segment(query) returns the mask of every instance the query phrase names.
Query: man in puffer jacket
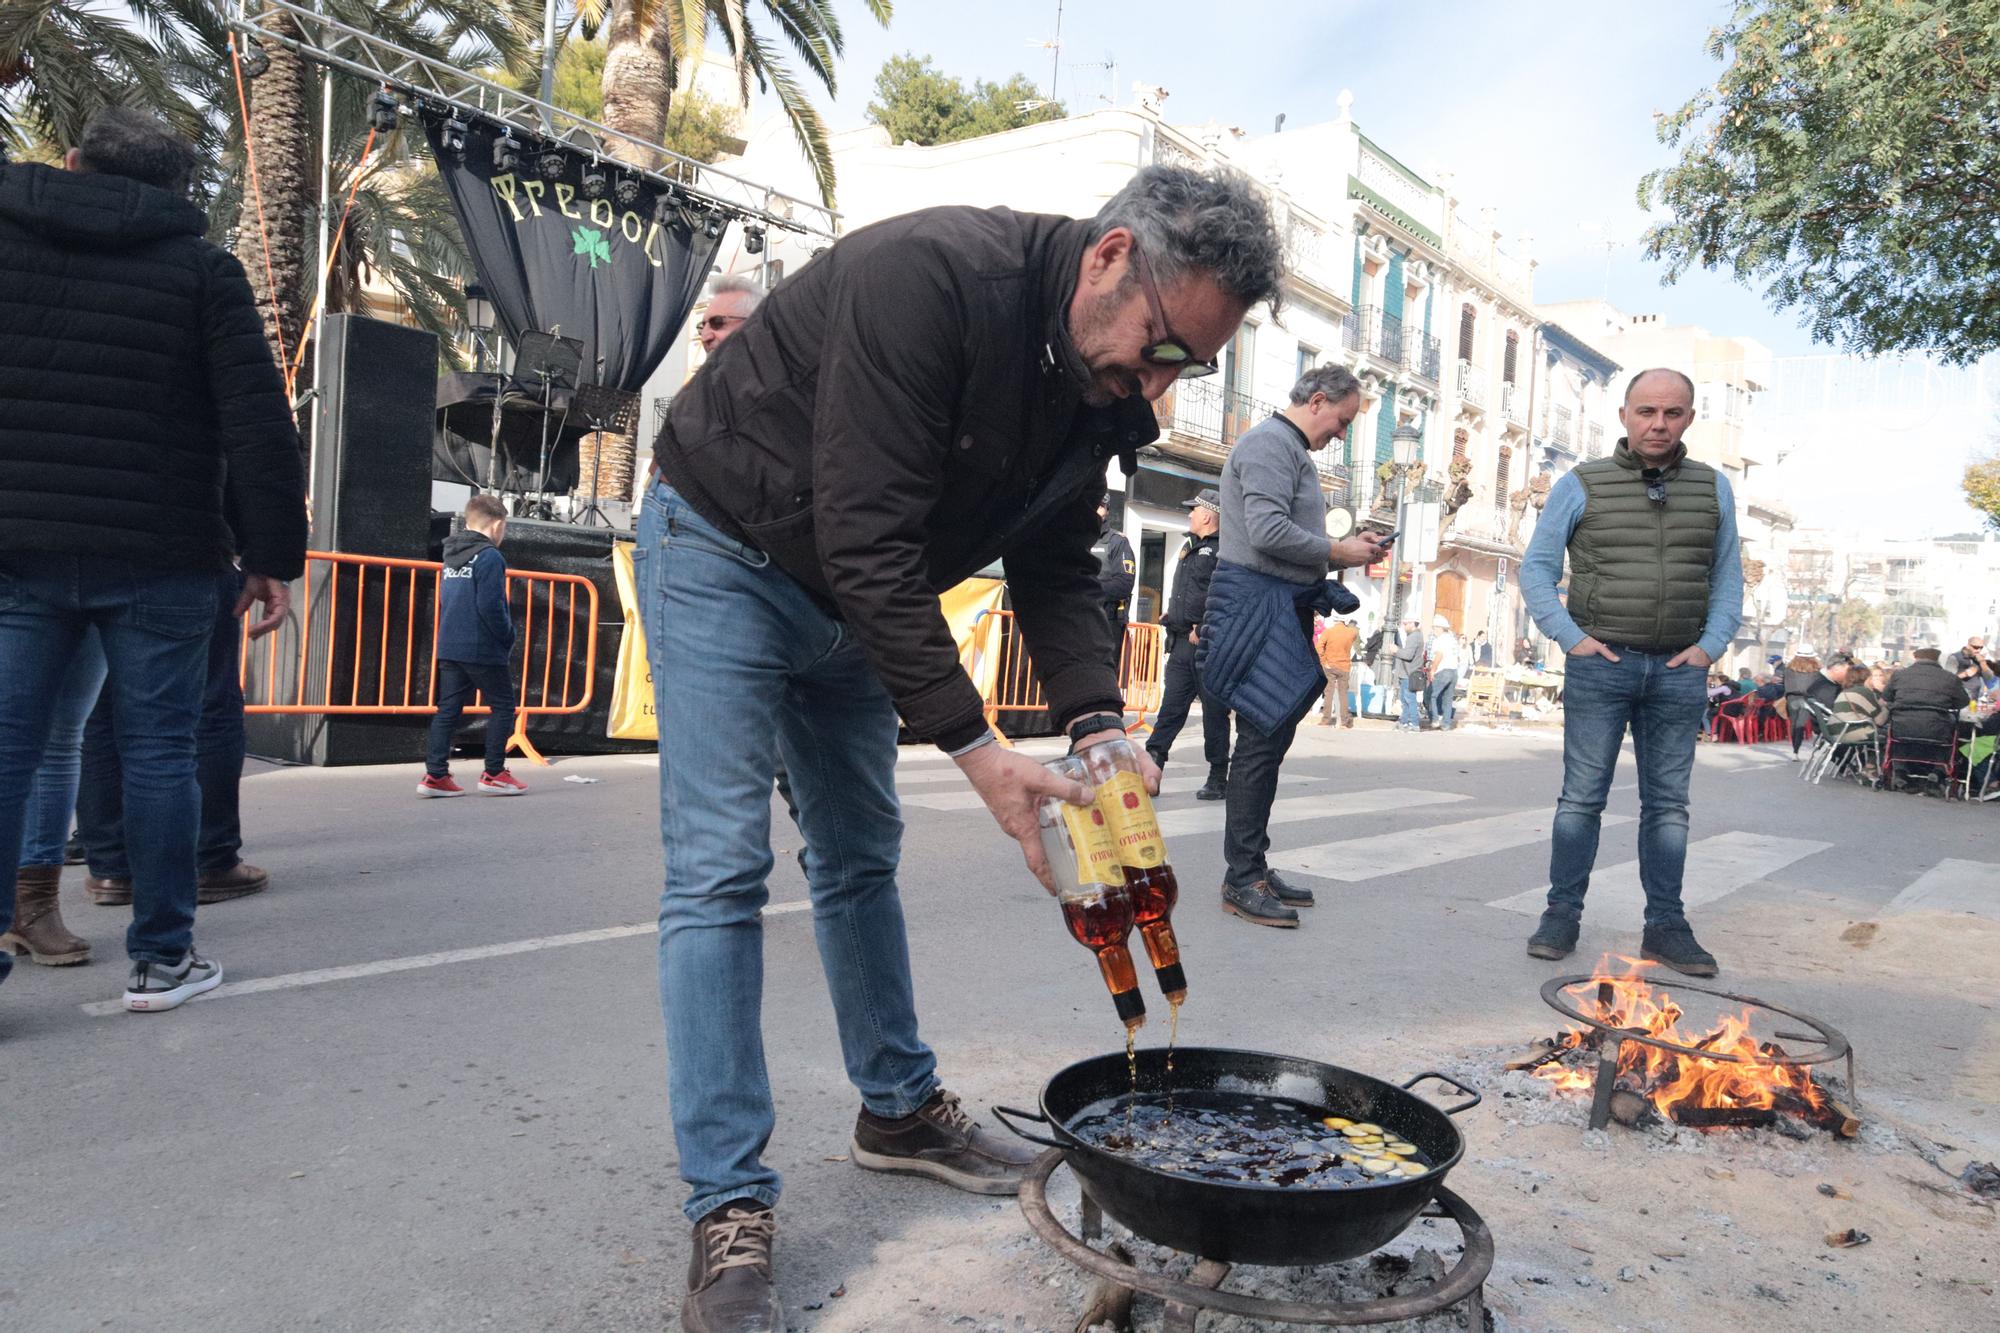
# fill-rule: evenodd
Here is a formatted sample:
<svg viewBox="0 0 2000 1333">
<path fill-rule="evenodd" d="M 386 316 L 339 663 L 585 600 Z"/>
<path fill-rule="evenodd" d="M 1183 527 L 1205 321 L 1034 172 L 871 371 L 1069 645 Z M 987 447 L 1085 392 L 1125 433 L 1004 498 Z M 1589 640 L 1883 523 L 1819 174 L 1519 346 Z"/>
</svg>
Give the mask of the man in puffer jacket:
<svg viewBox="0 0 2000 1333">
<path fill-rule="evenodd" d="M 195 953 L 197 786 L 195 736 L 220 588 L 240 551 L 244 585 L 236 610 L 263 603 L 253 636 L 277 627 L 289 606 L 288 583 L 303 571 L 306 529 L 302 456 L 279 374 L 242 266 L 204 238 L 206 218 L 187 198 L 196 152 L 154 119 L 115 107 L 93 120 L 61 170 L 38 164 L 0 166 L 0 632 L 0 866 L 18 864 L 25 797 L 48 732 L 54 701 L 82 636 L 95 626 L 109 664 L 105 690 L 118 710 L 133 907 L 125 1006 L 138 1012 L 172 1008 L 221 982 L 221 966 Z M 0 899 L 0 933 L 16 904 Z M 0 978 L 13 960 L 0 953 Z"/>
</svg>

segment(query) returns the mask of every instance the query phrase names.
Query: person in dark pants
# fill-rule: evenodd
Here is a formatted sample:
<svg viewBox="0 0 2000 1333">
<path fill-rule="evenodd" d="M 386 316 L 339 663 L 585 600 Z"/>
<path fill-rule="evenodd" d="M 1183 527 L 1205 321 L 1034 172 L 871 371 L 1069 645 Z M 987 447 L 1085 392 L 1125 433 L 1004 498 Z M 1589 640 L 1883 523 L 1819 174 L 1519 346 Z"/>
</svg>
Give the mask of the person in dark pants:
<svg viewBox="0 0 2000 1333">
<path fill-rule="evenodd" d="M 218 576 L 239 562 L 245 574 L 236 612 L 262 602 L 253 637 L 282 624 L 305 554 L 304 466 L 281 376 L 242 265 L 205 237 L 208 219 L 187 197 L 201 161 L 196 150 L 155 118 L 126 107 L 99 111 L 58 168 L 40 164 L 0 165 L 0 518 L 0 865 L 19 865 L 25 800 L 83 639 L 94 631 L 107 668 L 103 693 L 119 726 L 124 827 L 133 875 L 124 1008 L 141 1013 L 172 1009 L 222 983 L 221 964 L 195 950 L 198 808 L 196 745 L 210 633 L 218 617 Z M 0 894 L 0 935 L 9 931 L 15 898 Z M 11 970 L 12 953 L 0 950 L 0 980 Z"/>
<path fill-rule="evenodd" d="M 1136 575 L 1136 562 L 1131 545 L 1122 532 L 1110 525 L 1109 516 L 1110 496 L 1108 492 L 1100 499 L 1097 516 L 1102 527 L 1100 537 L 1093 550 L 1099 561 L 1099 591 L 1106 619 L 1112 630 L 1111 648 L 1113 669 L 1122 671 L 1124 645 Z"/>
<path fill-rule="evenodd" d="M 1196 696 L 1202 699 L 1204 755 L 1209 767 L 1205 783 L 1196 793 L 1198 801 L 1224 800 L 1228 774 L 1230 731 L 1229 710 L 1200 690 L 1196 661 L 1200 625 L 1217 557 L 1220 498 L 1217 490 L 1203 489 L 1194 501 L 1188 502 L 1190 539 L 1179 556 L 1168 611 L 1163 623 L 1170 645 L 1164 676 L 1162 707 L 1146 748 L 1163 771 L 1173 744 L 1184 725 Z"/>
<path fill-rule="evenodd" d="M 235 609 L 245 584 L 242 572 L 233 568 L 217 577 L 217 613 L 210 635 L 200 718 L 196 728 L 196 776 L 200 791 L 200 818 L 196 847 L 197 903 L 207 905 L 261 892 L 269 886 L 269 872 L 241 860 L 240 784 L 246 753 L 240 673 L 241 624 Z M 122 774 L 116 721 L 108 700 L 100 700 L 85 728 L 82 774 L 76 805 L 78 835 L 83 844 L 88 872 L 85 892 L 97 905 L 121 906 L 132 901 L 130 860 L 125 845 Z"/>
<path fill-rule="evenodd" d="M 1380 557 L 1379 538 L 1369 533 L 1333 542 L 1325 531 L 1326 501 L 1313 454 L 1344 434 L 1360 410 L 1361 385 L 1353 374 L 1335 364 L 1309 369 L 1294 385 L 1287 408 L 1247 431 L 1234 445 L 1222 473 L 1219 560 L 1300 588 L 1322 585 L 1332 566 L 1362 566 Z M 1296 907 L 1314 903 L 1312 891 L 1290 885 L 1268 866 L 1269 818 L 1282 763 L 1301 721 L 1318 697 L 1315 690 L 1300 709 L 1268 731 L 1261 731 L 1238 712 L 1236 745 L 1226 796 L 1224 910 L 1255 925 L 1291 928 L 1299 925 Z M 1300 612 L 1299 633 L 1311 655 L 1311 611 Z"/>
<path fill-rule="evenodd" d="M 506 564 L 498 549 L 506 530 L 505 511 L 494 498 L 476 493 L 466 505 L 464 528 L 445 541 L 437 648 L 438 708 L 432 722 L 425 776 L 416 790 L 424 797 L 455 797 L 466 793 L 449 775 L 451 741 L 463 710 L 478 692 L 491 709 L 485 726 L 484 771 L 477 784 L 481 795 L 519 796 L 528 789 L 506 769 L 506 747 L 513 730 L 516 699 L 509 665 L 514 636 L 506 595 Z"/>
</svg>

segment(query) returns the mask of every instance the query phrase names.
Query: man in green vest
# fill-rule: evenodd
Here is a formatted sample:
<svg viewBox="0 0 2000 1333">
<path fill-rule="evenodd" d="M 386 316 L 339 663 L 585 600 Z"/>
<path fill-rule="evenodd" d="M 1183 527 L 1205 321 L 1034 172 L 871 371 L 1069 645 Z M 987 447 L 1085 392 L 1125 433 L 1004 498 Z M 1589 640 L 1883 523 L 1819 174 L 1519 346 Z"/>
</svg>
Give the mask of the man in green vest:
<svg viewBox="0 0 2000 1333">
<path fill-rule="evenodd" d="M 1611 457 L 1582 463 L 1555 483 L 1522 563 L 1520 581 L 1525 603 L 1541 630 L 1568 654 L 1564 698 L 1564 780 L 1554 822 L 1549 903 L 1526 949 L 1533 958 L 1561 959 L 1574 950 L 1613 771 L 1628 727 L 1638 770 L 1641 811 L 1637 849 L 1646 905 L 1641 956 L 1695 977 L 1716 975 L 1717 961 L 1698 944 L 1684 916 L 1682 898 L 1691 769 L 1705 707 L 1707 669 L 1727 648 L 1741 619 L 1743 585 L 1733 495 L 1725 474 L 1688 458 L 1682 438 L 1693 419 L 1694 384 L 1678 370 L 1649 368 L 1631 379 L 1619 417 L 1627 432 Z M 1570 569 L 1567 604 L 1557 591 L 1566 555 Z"/>
</svg>

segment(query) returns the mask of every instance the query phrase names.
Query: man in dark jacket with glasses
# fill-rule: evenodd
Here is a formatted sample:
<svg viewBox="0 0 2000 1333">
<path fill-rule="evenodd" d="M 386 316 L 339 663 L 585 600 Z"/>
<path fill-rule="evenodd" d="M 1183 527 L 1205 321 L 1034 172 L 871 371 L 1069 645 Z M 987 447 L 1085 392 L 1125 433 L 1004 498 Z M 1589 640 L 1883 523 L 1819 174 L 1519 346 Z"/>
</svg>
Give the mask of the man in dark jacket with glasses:
<svg viewBox="0 0 2000 1333">
<path fill-rule="evenodd" d="M 771 293 L 676 397 L 641 514 L 635 558 L 661 723 L 662 831 L 667 853 L 660 964 L 674 1126 L 696 1244 L 681 1324 L 696 1333 L 782 1329 L 770 1269 L 779 1174 L 760 1159 L 775 1124 L 760 1032 L 761 920 L 769 868 L 769 774 L 782 756 L 801 811 L 815 923 L 849 1078 L 862 1097 L 850 1153 L 856 1164 L 998 1195 L 1018 1190 L 1029 1157 L 976 1127 L 938 1080 L 935 1057 L 919 1037 L 897 880 L 901 825 L 894 781 L 898 721 L 951 756 L 1046 887 L 1054 884 L 1040 848 L 1035 805 L 1045 795 L 1081 800 L 1084 789 L 996 743 L 938 604 L 938 593 L 998 559 L 1053 714 L 1080 747 L 1125 734 L 1093 547 L 1107 463 L 1157 436 L 1149 404 L 1184 374 L 1209 370 L 1253 304 L 1277 298 L 1282 252 L 1263 198 L 1240 176 L 1145 168 L 1091 220 L 947 206 L 888 220 L 847 235 Z"/>
</svg>

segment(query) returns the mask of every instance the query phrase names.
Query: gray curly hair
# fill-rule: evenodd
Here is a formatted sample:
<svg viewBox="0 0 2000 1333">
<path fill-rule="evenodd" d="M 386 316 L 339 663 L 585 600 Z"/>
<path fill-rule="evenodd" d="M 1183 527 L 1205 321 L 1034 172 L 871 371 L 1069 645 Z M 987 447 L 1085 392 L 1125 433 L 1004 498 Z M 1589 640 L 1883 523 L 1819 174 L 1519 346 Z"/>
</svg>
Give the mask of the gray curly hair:
<svg viewBox="0 0 2000 1333">
<path fill-rule="evenodd" d="M 1292 405 L 1302 405 L 1310 401 L 1315 393 L 1324 394 L 1330 403 L 1337 403 L 1349 396 L 1358 393 L 1361 387 L 1358 378 L 1344 366 L 1328 363 L 1304 371 L 1289 393 Z"/>
<path fill-rule="evenodd" d="M 1186 167 L 1157 165 L 1143 168 L 1098 211 L 1088 237 L 1093 243 L 1114 228 L 1126 228 L 1139 240 L 1157 284 L 1166 288 L 1192 271 L 1211 276 L 1224 292 L 1249 305 L 1267 301 L 1275 311 L 1280 303 L 1283 272 L 1283 248 L 1265 196 L 1247 176 L 1225 167 L 1203 173 Z"/>
<path fill-rule="evenodd" d="M 76 146 L 86 167 L 92 172 L 129 178 L 181 196 L 188 192 L 200 160 L 195 147 L 156 117 L 126 106 L 109 106 L 98 112 L 86 126 Z"/>
</svg>

